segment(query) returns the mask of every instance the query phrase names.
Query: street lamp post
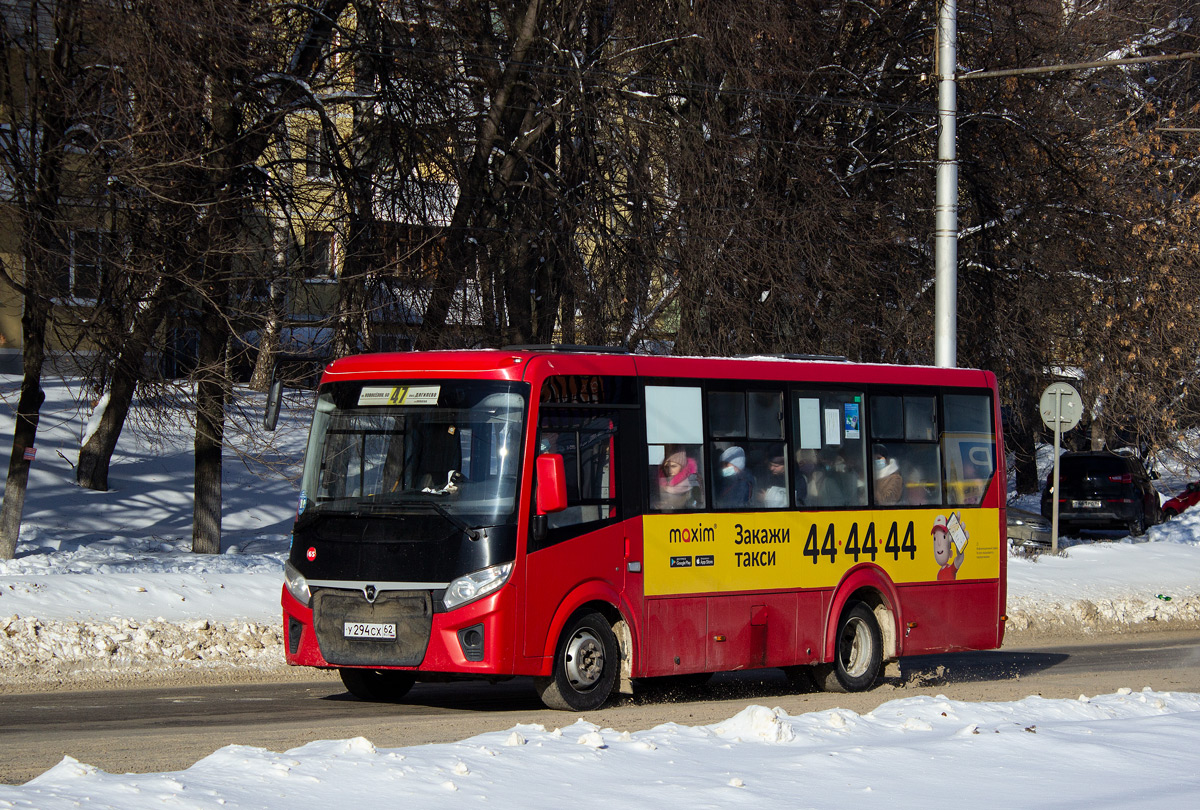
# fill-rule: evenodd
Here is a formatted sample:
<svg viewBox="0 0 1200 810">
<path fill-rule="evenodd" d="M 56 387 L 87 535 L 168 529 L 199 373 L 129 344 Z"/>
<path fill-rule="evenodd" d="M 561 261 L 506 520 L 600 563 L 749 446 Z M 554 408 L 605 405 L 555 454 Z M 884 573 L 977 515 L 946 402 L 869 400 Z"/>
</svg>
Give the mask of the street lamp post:
<svg viewBox="0 0 1200 810">
<path fill-rule="evenodd" d="M 939 97 L 938 108 L 938 144 L 935 213 L 935 366 L 952 367 L 957 365 L 956 349 L 957 312 L 956 308 L 958 223 L 957 218 L 958 170 L 956 155 L 956 35 L 956 0 L 942 0 L 938 15 L 937 46 Z"/>
</svg>

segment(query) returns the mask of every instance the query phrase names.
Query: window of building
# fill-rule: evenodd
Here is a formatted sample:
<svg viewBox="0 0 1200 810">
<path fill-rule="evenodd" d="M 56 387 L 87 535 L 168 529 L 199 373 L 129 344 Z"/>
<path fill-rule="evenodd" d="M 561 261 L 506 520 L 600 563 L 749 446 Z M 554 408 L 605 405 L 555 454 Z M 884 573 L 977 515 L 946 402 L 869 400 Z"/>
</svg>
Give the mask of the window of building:
<svg viewBox="0 0 1200 810">
<path fill-rule="evenodd" d="M 324 132 L 319 126 L 314 126 L 306 131 L 306 149 L 305 153 L 306 169 L 306 176 L 310 179 L 328 179 L 331 175 L 330 157 Z"/>
<path fill-rule="evenodd" d="M 71 231 L 68 236 L 68 248 L 66 261 L 59 266 L 54 283 L 57 297 L 80 300 L 96 300 L 99 296 L 106 265 L 113 257 L 113 237 L 110 231 L 80 229 Z"/>
<path fill-rule="evenodd" d="M 305 236 L 304 254 L 305 258 L 305 277 L 310 279 L 331 278 L 334 274 L 334 236 L 331 232 L 319 231 L 308 231 Z"/>
</svg>

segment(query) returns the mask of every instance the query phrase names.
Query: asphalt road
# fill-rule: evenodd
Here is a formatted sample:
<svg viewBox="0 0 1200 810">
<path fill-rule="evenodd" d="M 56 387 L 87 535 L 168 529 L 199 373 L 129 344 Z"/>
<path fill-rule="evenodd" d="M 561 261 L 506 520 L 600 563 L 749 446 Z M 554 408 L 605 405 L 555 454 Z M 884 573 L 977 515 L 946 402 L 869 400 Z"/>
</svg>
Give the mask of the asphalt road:
<svg viewBox="0 0 1200 810">
<path fill-rule="evenodd" d="M 236 743 L 283 751 L 316 740 L 364 736 L 380 748 L 455 741 L 525 723 L 539 723 L 549 728 L 568 726 L 581 717 L 602 727 L 634 731 L 671 721 L 691 725 L 721 722 L 752 703 L 781 707 L 792 715 L 840 706 L 863 714 L 892 699 L 936 694 L 967 701 L 1014 701 L 1034 694 L 1058 699 L 1108 693 L 1123 688 L 1200 692 L 1200 632 L 1175 632 L 903 659 L 899 676 L 887 678 L 869 692 L 850 695 L 797 691 L 778 670 L 715 676 L 708 685 L 688 691 L 624 696 L 602 711 L 566 714 L 544 709 L 527 678 L 500 683 L 417 684 L 402 704 L 370 704 L 352 699 L 334 676 L 303 682 L 221 684 L 0 695 L 0 783 L 20 784 L 47 770 L 67 755 L 112 773 L 182 770 L 223 746 Z"/>
</svg>

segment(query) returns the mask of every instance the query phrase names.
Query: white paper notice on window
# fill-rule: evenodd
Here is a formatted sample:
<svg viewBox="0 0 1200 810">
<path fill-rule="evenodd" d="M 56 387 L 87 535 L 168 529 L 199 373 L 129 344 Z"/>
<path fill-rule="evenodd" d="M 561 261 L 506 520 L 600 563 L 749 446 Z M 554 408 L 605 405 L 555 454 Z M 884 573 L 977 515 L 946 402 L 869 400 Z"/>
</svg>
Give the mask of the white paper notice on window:
<svg viewBox="0 0 1200 810">
<path fill-rule="evenodd" d="M 797 399 L 797 415 L 800 437 L 800 449 L 808 449 L 819 450 L 822 445 L 821 440 L 820 403 L 818 399 Z"/>
<path fill-rule="evenodd" d="M 703 430 L 701 389 L 688 387 L 647 386 L 645 391 L 646 399 L 647 438 L 648 444 L 699 444 L 703 443 Z"/>
<path fill-rule="evenodd" d="M 841 424 L 841 416 L 840 409 L 836 408 L 829 408 L 824 411 L 825 417 L 826 443 L 832 445 L 842 445 Z"/>
</svg>

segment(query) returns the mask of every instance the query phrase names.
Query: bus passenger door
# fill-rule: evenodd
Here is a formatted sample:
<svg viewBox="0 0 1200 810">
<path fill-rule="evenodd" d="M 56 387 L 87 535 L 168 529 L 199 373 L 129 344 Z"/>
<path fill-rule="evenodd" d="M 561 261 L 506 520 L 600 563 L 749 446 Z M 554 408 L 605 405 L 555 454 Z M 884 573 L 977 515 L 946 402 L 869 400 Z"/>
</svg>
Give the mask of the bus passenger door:
<svg viewBox="0 0 1200 810">
<path fill-rule="evenodd" d="M 553 641 L 546 640 L 551 620 L 572 591 L 584 583 L 596 583 L 618 593 L 623 589 L 626 566 L 626 533 L 621 522 L 623 494 L 615 465 L 622 454 L 619 445 L 620 411 L 606 409 L 542 408 L 536 437 L 538 454 L 555 453 L 563 456 L 567 495 L 567 509 L 546 516 L 546 533 L 531 532 L 527 545 L 523 655 L 538 658 Z"/>
</svg>

